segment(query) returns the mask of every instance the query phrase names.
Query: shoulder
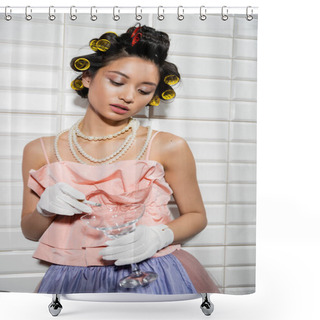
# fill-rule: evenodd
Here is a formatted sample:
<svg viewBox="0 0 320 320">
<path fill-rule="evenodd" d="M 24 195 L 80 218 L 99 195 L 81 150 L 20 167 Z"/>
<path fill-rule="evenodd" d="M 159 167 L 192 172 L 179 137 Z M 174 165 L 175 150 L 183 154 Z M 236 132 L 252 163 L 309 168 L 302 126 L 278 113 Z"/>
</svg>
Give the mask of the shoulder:
<svg viewBox="0 0 320 320">
<path fill-rule="evenodd" d="M 23 155 L 26 156 L 31 155 L 35 156 L 39 156 L 41 152 L 41 143 L 40 138 L 38 138 L 36 139 L 31 141 L 26 144 L 23 151 Z"/>
<path fill-rule="evenodd" d="M 23 163 L 27 163 L 35 169 L 39 168 L 46 163 L 46 161 L 44 153 L 42 149 L 41 143 L 41 139 L 43 140 L 44 146 L 46 150 L 50 149 L 50 146 L 53 145 L 54 137 L 41 137 L 43 138 L 38 138 L 27 143 L 24 148 L 23 151 Z"/>
<path fill-rule="evenodd" d="M 51 137 L 44 137 L 38 138 L 27 143 L 24 148 L 24 153 L 30 154 L 28 153 L 30 153 L 34 155 L 38 155 L 43 154 L 43 152 L 41 144 L 41 138 L 43 142 L 45 147 L 50 147 L 54 142 L 54 136 L 49 136 Z"/>
<path fill-rule="evenodd" d="M 157 155 L 161 162 L 165 167 L 170 165 L 172 161 L 179 162 L 179 160 L 183 161 L 183 159 L 192 155 L 191 151 L 187 142 L 184 138 L 181 137 L 168 132 L 160 131 L 155 138 L 153 144 L 153 149 L 157 151 Z"/>
<path fill-rule="evenodd" d="M 161 148 L 162 152 L 173 152 L 182 151 L 188 147 L 188 145 L 185 139 L 181 137 L 168 132 L 166 132 L 160 131 L 155 139 L 157 139 L 157 142 Z"/>
</svg>

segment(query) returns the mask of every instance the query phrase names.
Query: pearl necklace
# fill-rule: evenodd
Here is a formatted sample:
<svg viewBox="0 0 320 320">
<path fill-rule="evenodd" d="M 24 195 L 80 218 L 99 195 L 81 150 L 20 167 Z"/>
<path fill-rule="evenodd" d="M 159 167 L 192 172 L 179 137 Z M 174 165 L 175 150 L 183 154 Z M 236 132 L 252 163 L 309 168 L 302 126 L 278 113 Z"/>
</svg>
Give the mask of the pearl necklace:
<svg viewBox="0 0 320 320">
<path fill-rule="evenodd" d="M 124 144 L 115 152 L 114 153 L 115 156 L 112 160 L 111 156 L 105 158 L 110 158 L 109 161 L 99 164 L 102 165 L 106 163 L 111 163 L 115 161 L 121 157 L 131 146 L 135 139 L 136 135 L 138 129 L 140 124 L 138 120 L 132 119 L 136 121 L 135 122 L 132 127 L 132 134 L 127 137 L 126 140 L 127 141 L 126 146 L 123 146 Z M 55 154 L 57 158 L 59 161 L 63 161 L 59 153 L 58 148 L 58 141 L 61 135 L 69 130 L 69 147 L 73 155 L 76 159 L 79 162 L 83 164 L 87 164 L 79 158 L 74 149 L 72 143 L 72 137 L 74 134 L 74 129 L 78 122 L 77 123 L 70 128 L 71 129 L 66 129 L 57 134 L 54 143 L 54 148 Z M 136 160 L 140 160 L 145 152 L 149 144 L 151 138 L 152 130 L 150 126 L 148 128 L 147 136 L 144 145 L 139 154 L 136 158 Z M 71 136 L 70 131 L 72 131 L 72 135 Z M 121 148 L 122 152 L 118 150 Z M 80 149 L 82 149 L 81 146 Z M 95 159 L 98 160 L 100 159 Z"/>
<path fill-rule="evenodd" d="M 54 148 L 55 154 L 57 158 L 59 161 L 63 161 L 59 153 L 58 148 L 58 141 L 60 136 L 64 133 L 68 131 L 70 129 L 66 129 L 60 132 L 60 133 L 56 135 L 54 143 Z"/>
<path fill-rule="evenodd" d="M 79 120 L 75 125 L 75 134 L 80 137 L 87 140 L 91 141 L 95 141 L 111 139 L 116 137 L 126 132 L 131 128 L 132 128 L 133 124 L 134 121 L 138 121 L 131 118 L 128 124 L 128 125 L 118 132 L 113 134 L 111 134 L 104 136 L 97 136 L 99 137 L 91 136 L 87 136 L 82 133 L 79 128 L 79 125 L 82 119 Z"/>
<path fill-rule="evenodd" d="M 126 145 L 131 142 L 132 134 L 128 135 L 128 136 L 118 150 L 117 150 L 112 154 L 109 156 L 104 157 L 106 158 L 101 159 L 97 159 L 91 156 L 85 152 L 79 144 L 77 140 L 77 138 L 75 133 L 73 130 L 72 135 L 73 142 L 80 154 L 81 154 L 86 158 L 91 161 L 94 162 L 104 162 L 114 157 L 125 148 Z"/>
<path fill-rule="evenodd" d="M 146 140 L 144 145 L 140 153 L 136 158 L 138 160 L 140 160 L 142 157 L 144 153 L 148 146 L 149 142 L 151 138 L 152 130 L 150 126 L 149 125 L 148 130 Z"/>
<path fill-rule="evenodd" d="M 73 141 L 77 149 L 84 157 L 93 162 L 98 163 L 109 163 L 113 162 L 119 158 L 130 148 L 134 141 L 136 136 L 136 133 L 139 127 L 139 121 L 135 120 L 134 121 L 132 128 L 132 134 L 129 135 L 121 146 L 112 154 L 111 155 L 101 159 L 97 159 L 87 154 L 82 148 L 79 144 L 76 139 L 75 129 L 76 125 L 75 125 L 70 129 L 69 134 L 69 146 L 72 153 L 75 158 L 80 162 L 85 164 L 85 162 L 80 159 L 76 153 L 73 147 Z"/>
</svg>

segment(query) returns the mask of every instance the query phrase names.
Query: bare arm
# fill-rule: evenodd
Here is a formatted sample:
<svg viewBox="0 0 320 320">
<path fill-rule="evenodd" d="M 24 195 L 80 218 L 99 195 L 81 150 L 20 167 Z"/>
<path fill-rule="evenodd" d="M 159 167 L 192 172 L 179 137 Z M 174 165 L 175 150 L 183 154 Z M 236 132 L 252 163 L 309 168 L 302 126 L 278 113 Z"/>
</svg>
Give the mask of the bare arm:
<svg viewBox="0 0 320 320">
<path fill-rule="evenodd" d="M 40 198 L 27 186 L 29 174 L 29 169 L 37 169 L 41 167 L 45 162 L 40 143 L 39 139 L 35 140 L 30 142 L 25 146 L 23 153 L 22 169 L 23 181 L 23 202 L 21 220 L 21 228 L 24 235 L 28 240 L 38 241 L 44 232 L 49 226 L 55 217 L 44 217 L 37 212 L 36 206 Z"/>
<path fill-rule="evenodd" d="M 174 243 L 180 243 L 195 235 L 204 229 L 207 225 L 207 221 L 205 209 L 196 176 L 196 167 L 193 155 L 187 143 L 184 139 L 168 133 L 161 133 L 161 142 L 159 138 L 157 145 L 161 146 L 161 162 L 164 166 L 165 170 L 165 177 L 173 191 L 173 195 L 178 206 L 180 214 L 180 217 L 167 224 L 174 233 Z"/>
</svg>

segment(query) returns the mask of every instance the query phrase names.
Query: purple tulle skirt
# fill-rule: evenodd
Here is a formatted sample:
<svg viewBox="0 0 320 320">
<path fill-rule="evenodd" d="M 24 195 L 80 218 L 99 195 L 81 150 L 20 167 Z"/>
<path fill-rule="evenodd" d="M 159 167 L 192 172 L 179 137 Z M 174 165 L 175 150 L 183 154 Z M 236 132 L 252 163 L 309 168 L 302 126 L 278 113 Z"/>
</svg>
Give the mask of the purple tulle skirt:
<svg viewBox="0 0 320 320">
<path fill-rule="evenodd" d="M 130 266 L 94 266 L 84 267 L 74 266 L 54 265 L 50 266 L 41 283 L 38 292 L 41 293 L 60 294 L 83 293 L 127 292 L 133 293 L 158 294 L 191 294 L 197 292 L 185 269 L 177 258 L 172 254 L 160 257 L 148 259 L 140 263 L 139 266 L 142 271 L 149 271 L 156 272 L 158 276 L 157 280 L 146 286 L 133 289 L 124 289 L 118 286 L 118 281 L 132 272 Z"/>
</svg>

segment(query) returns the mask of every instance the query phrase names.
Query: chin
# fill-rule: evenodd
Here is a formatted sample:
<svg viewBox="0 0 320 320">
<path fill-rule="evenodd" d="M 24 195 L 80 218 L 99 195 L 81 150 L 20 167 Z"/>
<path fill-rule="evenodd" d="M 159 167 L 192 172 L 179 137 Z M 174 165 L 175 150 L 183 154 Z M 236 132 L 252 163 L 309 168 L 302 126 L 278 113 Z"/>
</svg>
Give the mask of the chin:
<svg viewBox="0 0 320 320">
<path fill-rule="evenodd" d="M 112 113 L 114 114 L 99 114 L 100 118 L 111 121 L 124 121 L 130 118 L 132 116 L 130 115 L 119 115 Z"/>
</svg>

